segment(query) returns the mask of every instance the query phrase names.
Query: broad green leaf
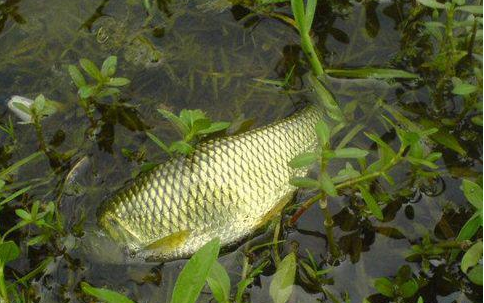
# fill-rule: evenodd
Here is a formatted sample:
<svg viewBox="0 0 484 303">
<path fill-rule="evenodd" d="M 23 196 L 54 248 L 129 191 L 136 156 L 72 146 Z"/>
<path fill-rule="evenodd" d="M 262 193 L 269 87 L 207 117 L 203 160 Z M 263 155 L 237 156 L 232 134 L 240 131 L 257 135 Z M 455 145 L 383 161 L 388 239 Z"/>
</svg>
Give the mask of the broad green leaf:
<svg viewBox="0 0 484 303">
<path fill-rule="evenodd" d="M 191 145 L 184 141 L 180 140 L 172 143 L 169 148 L 170 152 L 177 152 L 181 154 L 186 155 L 191 154 L 194 150 L 194 149 Z"/>
<path fill-rule="evenodd" d="M 304 4 L 303 0 L 291 0 L 291 7 L 297 27 L 301 34 L 306 33 L 306 29 L 305 24 L 306 24 L 305 20 L 304 9 Z"/>
<path fill-rule="evenodd" d="M 434 162 L 442 157 L 442 153 L 438 152 L 433 152 L 428 155 L 427 154 L 426 160 L 432 162 Z"/>
<path fill-rule="evenodd" d="M 296 257 L 294 253 L 290 253 L 284 258 L 278 266 L 270 285 L 269 290 L 270 295 L 274 302 L 275 303 L 283 303 L 287 302 L 292 292 L 295 277 L 296 269 Z"/>
<path fill-rule="evenodd" d="M 320 178 L 321 186 L 320 184 L 321 189 L 325 191 L 329 196 L 336 197 L 338 194 L 336 189 L 330 177 L 327 172 L 322 172 L 320 176 Z"/>
<path fill-rule="evenodd" d="M 207 278 L 207 282 L 211 290 L 214 297 L 218 303 L 230 303 L 230 279 L 224 267 L 216 260 L 213 265 Z"/>
<path fill-rule="evenodd" d="M 446 8 L 444 4 L 440 3 L 435 0 L 417 0 L 419 3 L 427 7 L 437 9 L 444 9 Z"/>
<path fill-rule="evenodd" d="M 128 85 L 131 81 L 129 79 L 125 78 L 110 78 L 107 82 L 106 84 L 110 86 L 120 87 L 123 86 Z"/>
<path fill-rule="evenodd" d="M 340 108 L 338 104 L 335 100 L 333 96 L 316 77 L 311 74 L 308 78 L 311 85 L 314 89 L 318 98 L 319 102 L 327 112 L 328 116 L 332 119 L 339 122 L 344 122 L 345 120 L 343 113 Z"/>
<path fill-rule="evenodd" d="M 82 86 L 78 91 L 79 96 L 83 99 L 86 99 L 94 95 L 96 91 L 96 87 L 94 86 Z"/>
<path fill-rule="evenodd" d="M 374 68 L 358 68 L 356 69 L 350 69 L 346 70 L 342 69 L 326 69 L 326 72 L 331 75 L 337 77 L 360 78 L 388 79 L 398 78 L 405 79 L 413 79 L 418 78 L 418 75 L 408 72 L 401 70 L 396 69 Z"/>
<path fill-rule="evenodd" d="M 188 127 L 192 128 L 194 125 L 195 121 L 202 120 L 206 120 L 210 121 L 203 111 L 202 111 L 198 109 L 194 110 L 190 110 L 184 109 L 180 111 L 180 118 Z"/>
<path fill-rule="evenodd" d="M 475 213 L 464 225 L 459 232 L 458 236 L 457 236 L 456 240 L 462 241 L 471 239 L 482 225 L 482 217 L 479 213 Z"/>
<path fill-rule="evenodd" d="M 483 6 L 481 5 L 463 5 L 465 6 L 460 6 L 456 8 L 458 10 L 468 12 L 477 15 L 482 15 L 483 13 Z"/>
<path fill-rule="evenodd" d="M 313 152 L 306 152 L 308 153 L 303 153 L 297 156 L 289 162 L 289 166 L 293 168 L 299 168 L 307 166 L 312 164 L 318 160 L 319 156 L 317 153 Z"/>
<path fill-rule="evenodd" d="M 131 300 L 125 296 L 117 292 L 103 288 L 96 288 L 92 286 L 85 282 L 81 282 L 81 288 L 84 293 L 94 297 L 104 302 L 109 303 L 133 303 L 135 302 Z"/>
<path fill-rule="evenodd" d="M 478 264 L 479 260 L 482 259 L 483 251 L 483 243 L 482 241 L 478 241 L 478 242 L 468 249 L 464 255 L 461 261 L 461 268 L 462 272 L 467 273 L 468 269 Z"/>
<path fill-rule="evenodd" d="M 189 125 L 185 123 L 182 119 L 178 117 L 169 111 L 162 109 L 158 109 L 158 110 L 162 115 L 176 126 L 179 132 L 184 136 L 190 132 L 190 130 Z"/>
<path fill-rule="evenodd" d="M 452 93 L 458 95 L 468 95 L 477 91 L 477 86 L 467 83 L 463 82 L 454 86 Z"/>
<path fill-rule="evenodd" d="M 202 135 L 218 132 L 228 128 L 231 124 L 232 123 L 228 122 L 218 121 L 220 122 L 215 122 L 211 123 L 210 127 L 207 128 L 202 130 L 198 131 L 198 134 L 204 134 Z"/>
<path fill-rule="evenodd" d="M 320 188 L 320 183 L 316 180 L 311 178 L 305 177 L 295 177 L 291 179 L 290 180 L 290 184 L 297 187 L 304 188 Z"/>
<path fill-rule="evenodd" d="M 100 71 L 96 65 L 91 61 L 87 59 L 83 58 L 81 60 L 80 58 L 80 63 L 81 67 L 85 70 L 88 75 L 95 79 L 99 81 L 102 81 L 103 77 Z"/>
<path fill-rule="evenodd" d="M 315 127 L 315 130 L 321 146 L 324 147 L 325 147 L 329 146 L 330 138 L 330 133 L 331 133 L 330 129 L 326 123 L 326 122 L 322 120 L 318 122 Z"/>
<path fill-rule="evenodd" d="M 375 289 L 381 294 L 387 297 L 392 298 L 393 298 L 394 294 L 394 283 L 387 278 L 383 277 L 375 279 L 374 284 Z"/>
<path fill-rule="evenodd" d="M 482 264 L 478 264 L 478 265 L 472 268 L 467 274 L 467 275 L 471 282 L 477 285 L 483 285 L 483 266 Z"/>
<path fill-rule="evenodd" d="M 16 259 L 17 259 L 20 254 L 20 250 L 14 241 L 7 241 L 5 242 L 0 243 L 0 265 L 5 264 Z"/>
<path fill-rule="evenodd" d="M 346 181 L 360 176 L 361 174 L 353 168 L 351 164 L 347 162 L 346 165 L 346 167 L 338 172 L 337 176 L 333 177 L 332 179 L 333 183 L 338 183 Z"/>
<path fill-rule="evenodd" d="M 199 295 L 205 284 L 205 282 L 218 256 L 220 247 L 220 241 L 217 237 L 206 244 L 195 253 L 185 265 L 178 277 L 176 281 L 171 300 L 171 303 L 195 303 Z"/>
<path fill-rule="evenodd" d="M 75 85 L 79 88 L 86 86 L 86 81 L 84 77 L 76 66 L 72 65 L 69 65 L 68 67 L 68 71 Z"/>
<path fill-rule="evenodd" d="M 482 209 L 483 207 L 483 189 L 477 184 L 469 180 L 465 179 L 462 182 L 461 190 L 462 189 L 467 199 L 474 207 L 478 209 Z"/>
<path fill-rule="evenodd" d="M 194 135 L 200 132 L 200 131 L 208 129 L 210 127 L 211 123 L 210 119 L 206 118 L 201 118 L 203 119 L 199 119 L 195 120 L 191 126 L 191 130 L 190 133 Z"/>
<path fill-rule="evenodd" d="M 45 97 L 41 94 L 35 98 L 33 105 L 32 105 L 35 110 L 35 112 L 39 114 L 42 113 L 43 110 L 45 106 L 46 102 Z"/>
<path fill-rule="evenodd" d="M 15 212 L 16 215 L 22 219 L 26 221 L 30 221 L 32 218 L 30 214 L 26 211 L 23 209 L 16 209 Z"/>
<path fill-rule="evenodd" d="M 337 158 L 363 158 L 367 156 L 368 155 L 368 151 L 356 148 L 343 148 L 334 151 L 335 155 L 334 157 Z"/>
<path fill-rule="evenodd" d="M 400 284 L 399 289 L 401 293 L 404 298 L 409 298 L 413 296 L 418 291 L 419 287 L 417 282 L 412 278 L 401 285 Z"/>
<path fill-rule="evenodd" d="M 117 57 L 115 56 L 109 56 L 109 57 L 105 59 L 102 65 L 101 72 L 104 77 L 110 77 L 115 74 L 117 63 Z"/>
<path fill-rule="evenodd" d="M 169 154 L 171 154 L 171 152 L 167 145 L 165 144 L 158 138 L 153 134 L 149 132 L 146 132 L 146 135 L 156 144 L 164 151 Z"/>
<path fill-rule="evenodd" d="M 377 219 L 382 220 L 384 219 L 383 214 L 380 208 L 372 194 L 365 188 L 363 187 L 359 187 L 361 195 L 367 206 L 371 212 Z"/>
</svg>

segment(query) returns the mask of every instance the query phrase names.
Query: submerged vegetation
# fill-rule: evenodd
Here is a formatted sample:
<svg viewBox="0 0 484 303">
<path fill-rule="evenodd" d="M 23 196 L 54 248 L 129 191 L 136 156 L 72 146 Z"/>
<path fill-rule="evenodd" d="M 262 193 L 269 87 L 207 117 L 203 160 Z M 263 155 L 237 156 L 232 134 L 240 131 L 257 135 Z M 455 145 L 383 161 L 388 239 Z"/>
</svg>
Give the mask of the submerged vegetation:
<svg viewBox="0 0 484 303">
<path fill-rule="evenodd" d="M 312 0 L 204 1 L 157 1 L 153 0 L 97 1 L 96 7 L 71 1 L 49 0 L 40 17 L 37 5 L 24 0 L 0 1 L 0 95 L 4 100 L 15 94 L 37 96 L 29 103 L 12 103 L 27 118 L 21 123 L 3 104 L 0 137 L 0 302 L 170 302 L 175 303 L 216 302 L 220 303 L 273 302 L 482 302 L 483 219 L 482 158 L 482 2 L 473 0 L 361 1 Z M 191 154 L 194 145 L 214 136 L 238 133 L 283 116 L 309 102 L 318 102 L 328 115 L 315 129 L 319 143 L 316 151 L 299 155 L 289 163 L 294 168 L 311 167 L 311 175 L 290 180 L 299 190 L 296 200 L 254 238 L 229 249 L 221 248 L 217 238 L 208 243 L 188 260 L 166 264 L 120 265 L 102 262 L 116 251 L 96 241 L 95 210 L 100 201 L 134 175 L 152 168 L 167 157 Z M 92 167 L 85 168 L 88 157 Z"/>
</svg>

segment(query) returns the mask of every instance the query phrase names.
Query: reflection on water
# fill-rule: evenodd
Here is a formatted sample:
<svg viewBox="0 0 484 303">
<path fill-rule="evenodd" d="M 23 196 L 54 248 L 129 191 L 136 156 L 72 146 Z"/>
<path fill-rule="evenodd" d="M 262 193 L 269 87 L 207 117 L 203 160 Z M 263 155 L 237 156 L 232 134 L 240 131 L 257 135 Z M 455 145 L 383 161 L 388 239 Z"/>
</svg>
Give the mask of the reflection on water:
<svg viewBox="0 0 484 303">
<path fill-rule="evenodd" d="M 201 108 L 215 119 L 230 121 L 243 117 L 254 118 L 256 127 L 287 115 L 314 97 L 306 91 L 305 68 L 296 30 L 276 18 L 270 18 L 224 0 L 198 1 L 154 1 L 148 12 L 141 1 L 128 0 L 124 1 L 7 0 L 0 3 L 0 101 L 12 95 L 32 97 L 41 93 L 66 105 L 63 111 L 45 121 L 46 137 L 62 152 L 75 149 L 75 156 L 60 168 L 51 167 L 48 163 L 38 163 L 35 170 L 25 172 L 24 179 L 43 177 L 47 171 L 57 173 L 48 184 L 35 190 L 36 195 L 54 198 L 66 174 L 77 161 L 87 155 L 90 162 L 64 191 L 62 206 L 71 234 L 57 241 L 56 260 L 38 282 L 42 302 L 88 302 L 80 292 L 79 281 L 87 281 L 96 286 L 105 286 L 127 294 L 138 302 L 167 302 L 183 260 L 164 264 L 116 264 L 123 252 L 98 235 L 94 214 L 100 202 L 139 172 L 143 162 L 157 162 L 167 159 L 144 134 L 146 129 L 167 140 L 175 137 L 175 133 L 155 110 L 161 108 L 177 111 L 183 108 Z M 459 189 L 460 184 L 448 174 L 436 184 L 418 184 L 409 182 L 404 169 L 393 177 L 401 182 L 399 186 L 384 188 L 389 202 L 385 209 L 385 223 L 361 216 L 357 199 L 351 196 L 329 200 L 329 212 L 334 215 L 334 236 L 341 255 L 331 256 L 322 212 L 316 204 L 304 214 L 294 228 L 284 228 L 281 256 L 297 246 L 300 258 L 308 258 L 309 252 L 318 266 L 333 269 L 317 282 L 307 277 L 300 267 L 293 302 L 318 302 L 337 299 L 358 302 L 375 293 L 371 280 L 377 277 L 394 276 L 401 265 L 410 265 L 414 273 L 423 275 L 429 280 L 420 292 L 426 303 L 479 300 L 479 291 L 468 288 L 462 296 L 459 269 L 433 260 L 425 273 L 418 262 L 407 262 L 405 258 L 410 246 L 420 241 L 423 235 L 431 233 L 442 239 L 454 237 L 459 227 L 470 215 L 463 209 L 448 208 L 448 201 L 465 201 Z M 314 27 L 315 38 L 327 64 L 333 67 L 387 66 L 400 50 L 401 33 L 396 27 L 405 19 L 407 1 L 364 1 L 360 4 L 346 1 L 330 1 L 319 4 Z M 382 127 L 378 99 L 401 105 L 419 120 L 426 119 L 430 93 L 417 83 L 334 79 L 331 83 L 333 92 L 344 109 L 356 108 L 351 117 L 381 135 L 391 144 L 397 144 L 395 133 Z M 95 126 L 87 119 L 78 104 L 76 93 L 67 72 L 67 66 L 84 57 L 99 63 L 110 54 L 118 56 L 120 74 L 132 80 L 121 101 L 98 104 L 95 114 Z M 228 270 L 235 285 L 246 261 L 254 266 L 269 263 L 247 292 L 251 302 L 269 302 L 269 283 L 275 270 L 268 249 L 247 253 L 250 247 L 271 240 L 271 231 L 229 249 L 220 261 Z M 482 153 L 477 146 L 465 160 L 446 148 L 442 165 L 468 175 Z M 26 148 L 9 155 L 2 151 L 2 161 L 26 155 L 37 149 L 35 134 L 20 124 L 18 138 Z M 253 79 L 281 79 L 295 66 L 294 75 L 287 90 L 265 85 Z M 365 136 L 356 136 L 354 145 L 377 150 Z M 33 249 L 28 256 L 39 259 L 49 252 Z M 13 265 L 20 272 L 28 271 L 29 265 L 20 262 Z M 6 104 L 2 103 L 0 109 L 2 119 L 8 116 Z M 396 192 L 405 187 L 410 190 L 405 197 L 397 196 Z M 300 193 L 294 203 L 302 202 L 310 193 Z M 373 295 L 373 302 L 388 301 L 383 296 Z M 288 8 L 281 5 L 279 13 L 289 13 Z M 203 295 L 199 302 L 207 302 L 211 296 Z"/>
</svg>

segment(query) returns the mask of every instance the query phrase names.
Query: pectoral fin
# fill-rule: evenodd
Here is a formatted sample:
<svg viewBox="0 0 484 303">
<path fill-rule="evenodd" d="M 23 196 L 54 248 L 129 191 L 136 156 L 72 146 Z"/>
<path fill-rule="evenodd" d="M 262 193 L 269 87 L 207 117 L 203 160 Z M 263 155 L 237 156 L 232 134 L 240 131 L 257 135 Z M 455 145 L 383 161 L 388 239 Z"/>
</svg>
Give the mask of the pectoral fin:
<svg viewBox="0 0 484 303">
<path fill-rule="evenodd" d="M 183 230 L 171 234 L 160 239 L 156 240 L 144 247 L 145 250 L 157 250 L 170 251 L 175 249 L 178 247 L 182 246 L 186 241 L 190 234 L 190 230 Z"/>
</svg>

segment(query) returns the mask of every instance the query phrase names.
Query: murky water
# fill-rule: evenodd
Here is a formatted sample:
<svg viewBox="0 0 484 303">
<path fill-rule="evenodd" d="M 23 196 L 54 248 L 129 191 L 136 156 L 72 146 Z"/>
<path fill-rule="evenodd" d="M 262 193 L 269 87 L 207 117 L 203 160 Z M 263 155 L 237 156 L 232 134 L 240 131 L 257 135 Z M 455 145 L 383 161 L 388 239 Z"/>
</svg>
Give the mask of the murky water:
<svg viewBox="0 0 484 303">
<path fill-rule="evenodd" d="M 80 291 L 79 282 L 86 281 L 95 286 L 103 286 L 125 293 L 138 302 L 168 302 L 177 275 L 185 260 L 164 264 L 114 265 L 104 261 L 112 257 L 110 247 L 89 240 L 89 232 L 96 229 L 94 212 L 103 199 L 139 172 L 143 161 L 158 162 L 168 158 L 144 134 L 147 129 L 168 141 L 177 135 L 155 109 L 164 108 L 177 112 L 182 108 L 203 109 L 215 120 L 231 121 L 242 117 L 255 119 L 254 128 L 285 116 L 316 97 L 308 91 L 298 33 L 282 21 L 253 13 L 241 6 L 222 0 L 200 1 L 155 1 L 149 15 L 141 1 L 129 0 L 123 1 L 9 0 L 0 2 L 0 112 L 3 122 L 9 115 L 5 102 L 12 94 L 33 97 L 40 93 L 63 104 L 63 109 L 44 121 L 45 137 L 61 152 L 72 150 L 74 156 L 65 166 L 57 167 L 45 159 L 22 170 L 21 179 L 48 178 L 44 184 L 35 188 L 31 194 L 43 199 L 57 199 L 67 172 L 81 159 L 88 157 L 89 163 L 80 170 L 74 186 L 68 187 L 60 199 L 72 234 L 57 240 L 64 251 L 55 251 L 52 246 L 32 249 L 12 266 L 17 272 L 25 272 L 34 265 L 28 262 L 50 254 L 57 256 L 44 275 L 36 280 L 41 302 L 90 302 Z M 301 257 L 306 257 L 309 250 L 317 263 L 333 268 L 322 285 L 311 284 L 300 274 L 291 302 L 318 302 L 334 300 L 358 302 L 371 295 L 373 302 L 388 301 L 373 288 L 373 278 L 395 275 L 400 265 L 409 265 L 414 273 L 427 277 L 427 284 L 418 291 L 426 302 L 482 302 L 482 290 L 462 281 L 463 276 L 457 265 L 431 261 L 429 272 L 424 272 L 418 263 L 404 260 L 410 246 L 429 233 L 441 239 L 453 238 L 469 215 L 464 209 L 466 202 L 459 188 L 460 182 L 456 177 L 481 173 L 482 139 L 464 135 L 479 132 L 478 127 L 465 120 L 456 132 L 462 144 L 468 144 L 469 154 L 464 157 L 451 150 L 439 147 L 444 156 L 439 162 L 444 176 L 434 184 L 420 185 L 408 182 L 407 169 L 396 170 L 394 177 L 402 182 L 387 188 L 389 202 L 384 210 L 385 222 L 358 216 L 352 195 L 329 200 L 329 210 L 334 216 L 334 237 L 343 254 L 336 259 L 328 253 L 328 235 L 323 223 L 325 219 L 317 204 L 304 214 L 293 229 L 283 229 L 280 255 L 284 255 L 296 245 Z M 338 1 L 331 6 L 326 2 L 319 5 L 314 26 L 315 38 L 328 66 L 337 67 L 391 66 L 401 50 L 403 34 L 397 27 L 407 17 L 409 1 L 367 1 L 363 3 Z M 422 82 L 333 79 L 332 91 L 344 109 L 356 105 L 354 123 L 362 123 L 394 145 L 398 144 L 395 133 L 382 127 L 380 99 L 412 114 L 416 121 L 430 117 L 434 112 L 429 90 Z M 96 133 L 92 135 L 92 124 L 79 106 L 75 88 L 67 72 L 67 64 L 76 64 L 80 58 L 88 58 L 99 64 L 109 55 L 118 55 L 118 75 L 132 79 L 131 85 L 123 90 L 121 103 L 101 103 L 95 112 Z M 240 280 L 246 248 L 272 239 L 269 231 L 231 249 L 220 259 L 231 275 L 233 285 Z M 31 125 L 17 125 L 17 135 L 21 148 L 8 153 L 3 149 L 1 161 L 3 166 L 37 150 L 38 144 Z M 268 290 L 275 267 L 270 264 L 248 289 L 249 302 L 270 302 Z M 280 79 L 296 65 L 292 89 L 286 91 L 262 84 L 253 79 Z M 270 250 L 248 255 L 250 262 L 258 264 L 270 259 Z M 356 146 L 375 149 L 370 140 L 362 135 L 353 140 Z M 122 150 L 138 151 L 139 159 L 129 159 Z M 409 191 L 407 198 L 393 195 L 405 186 Z M 302 202 L 312 193 L 300 192 L 294 203 Z M 443 116 L 452 116 L 457 109 L 446 107 Z M 200 302 L 209 302 L 209 294 L 200 297 Z M 289 13 L 289 9 L 281 6 L 279 13 Z M 396 67 L 409 68 L 400 62 Z"/>
</svg>

